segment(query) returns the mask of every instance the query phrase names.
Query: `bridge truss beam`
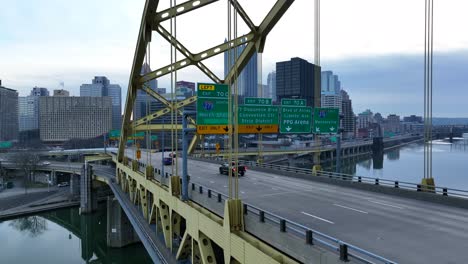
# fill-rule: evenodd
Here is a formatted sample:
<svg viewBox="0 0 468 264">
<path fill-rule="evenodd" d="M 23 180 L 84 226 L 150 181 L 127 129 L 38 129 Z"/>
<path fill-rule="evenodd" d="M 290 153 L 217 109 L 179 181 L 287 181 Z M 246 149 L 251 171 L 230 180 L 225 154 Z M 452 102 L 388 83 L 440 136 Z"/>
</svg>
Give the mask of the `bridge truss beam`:
<svg viewBox="0 0 468 264">
<path fill-rule="evenodd" d="M 139 171 L 139 163 L 134 159 L 130 164 L 125 156 L 125 143 L 132 130 L 142 131 L 163 130 L 166 126 L 148 123 L 154 119 L 173 112 L 178 116 L 183 116 L 181 108 L 196 101 L 198 97 L 192 97 L 179 102 L 169 101 L 146 86 L 147 82 L 191 65 L 195 66 L 216 83 L 234 83 L 256 50 L 263 53 L 266 36 L 295 0 L 278 0 L 259 26 L 255 26 L 237 0 L 229 0 L 250 29 L 249 33 L 224 43 L 215 46 L 198 53 L 193 53 L 161 26 L 161 22 L 176 16 L 184 14 L 213 3 L 218 0 L 198 0 L 188 1 L 157 13 L 158 0 L 147 0 L 144 8 L 129 84 L 118 154 L 115 160 L 117 164 L 117 181 L 133 203 L 138 206 L 147 221 L 156 224 L 163 234 L 165 244 L 179 259 L 192 257 L 192 263 L 216 263 L 214 248 L 222 248 L 225 263 L 298 263 L 291 258 L 252 236 L 244 232 L 243 206 L 241 200 L 226 200 L 224 213 L 222 217 L 213 214 L 198 204 L 180 199 L 180 179 L 178 175 L 171 176 L 166 186 L 154 179 L 154 174 L 147 169 L 145 174 Z M 152 31 L 156 31 L 178 51 L 183 54 L 185 58 L 143 75 L 140 74 L 147 47 L 151 40 Z M 233 66 L 223 80 L 214 74 L 203 62 L 207 59 L 244 44 L 244 50 L 235 61 Z M 131 121 L 133 105 L 139 88 L 163 104 L 165 108 L 139 119 Z M 181 239 L 183 248 L 174 249 L 174 238 Z M 189 145 L 193 149 L 199 136 L 197 134 Z M 181 129 L 181 127 L 168 123 L 167 129 Z M 189 122 L 192 127 L 197 124 L 189 117 Z M 184 230 L 181 230 L 181 221 L 185 221 Z"/>
</svg>

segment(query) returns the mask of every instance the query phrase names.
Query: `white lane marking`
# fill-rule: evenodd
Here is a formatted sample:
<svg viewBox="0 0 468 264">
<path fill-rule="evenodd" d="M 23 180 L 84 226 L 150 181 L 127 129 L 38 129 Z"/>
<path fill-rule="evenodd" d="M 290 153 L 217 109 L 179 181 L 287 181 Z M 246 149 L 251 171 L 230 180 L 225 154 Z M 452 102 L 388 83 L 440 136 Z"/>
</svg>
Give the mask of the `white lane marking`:
<svg viewBox="0 0 468 264">
<path fill-rule="evenodd" d="M 331 224 L 334 224 L 334 222 L 328 220 L 314 215 L 304 212 L 300 212 L 303 214 L 317 219 Z"/>
<path fill-rule="evenodd" d="M 245 192 L 243 191 L 241 191 L 241 194 L 245 194 Z"/>
<path fill-rule="evenodd" d="M 225 185 L 222 187 L 227 188 L 227 186 Z"/>
<path fill-rule="evenodd" d="M 211 185 L 212 184 L 216 183 L 214 181 L 210 181 Z"/>
<path fill-rule="evenodd" d="M 347 209 L 351 210 L 365 214 L 368 214 L 368 212 L 364 211 L 349 207 L 337 204 L 332 204 L 335 206 L 336 206 Z"/>
<path fill-rule="evenodd" d="M 387 206 L 392 207 L 399 209 L 405 209 L 402 207 L 390 204 L 380 202 L 376 201 L 369 200 L 369 202 L 375 203 L 378 204 Z"/>
</svg>

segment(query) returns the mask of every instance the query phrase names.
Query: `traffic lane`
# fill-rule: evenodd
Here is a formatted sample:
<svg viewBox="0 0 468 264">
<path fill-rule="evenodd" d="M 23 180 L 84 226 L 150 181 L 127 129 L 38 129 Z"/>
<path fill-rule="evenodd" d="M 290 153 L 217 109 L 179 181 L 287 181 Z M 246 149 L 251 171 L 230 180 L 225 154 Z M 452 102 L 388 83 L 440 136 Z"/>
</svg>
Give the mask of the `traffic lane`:
<svg viewBox="0 0 468 264">
<path fill-rule="evenodd" d="M 373 216 L 379 216 L 384 219 L 392 218 L 394 222 L 404 226 L 424 226 L 431 230 L 438 229 L 444 229 L 448 234 L 457 235 L 468 226 L 468 215 L 467 211 L 457 211 L 455 215 L 437 211 L 437 205 L 430 209 L 406 205 L 402 205 L 395 200 L 387 199 L 383 200 L 370 197 L 373 193 L 369 193 L 369 195 L 349 198 L 341 195 L 340 191 L 330 194 L 324 193 L 322 188 L 297 186 L 291 185 L 276 185 L 271 182 L 267 182 L 259 180 L 255 177 L 244 176 L 240 180 L 240 196 L 247 202 L 257 203 L 263 200 L 271 201 L 273 196 L 279 195 L 283 198 L 288 199 L 295 199 L 302 195 L 314 201 L 314 207 L 318 201 L 319 206 L 325 203 L 326 207 L 321 209 L 323 218 L 328 219 L 324 217 L 330 214 L 326 211 L 331 211 L 331 216 L 328 218 L 337 218 L 333 215 L 335 210 L 341 210 L 350 217 L 356 218 L 360 218 L 364 217 L 364 221 L 352 222 L 357 226 L 350 226 L 353 228 L 358 228 L 374 223 L 366 223 L 369 213 Z M 213 189 L 224 187 L 220 190 L 226 189 L 227 181 L 227 177 L 216 173 L 206 173 L 204 177 L 198 176 L 193 177 L 193 181 L 198 181 L 207 186 Z M 310 203 L 301 205 L 298 211 L 307 213 L 306 209 L 316 211 L 316 208 L 310 208 Z M 332 222 L 341 222 L 340 218 Z M 342 224 L 350 225 L 346 221 Z"/>
<path fill-rule="evenodd" d="M 290 195 L 300 192 L 311 190 L 319 194 L 319 200 L 323 197 L 330 201 L 341 202 L 356 201 L 364 198 L 366 203 L 364 205 L 360 203 L 356 206 L 378 207 L 384 209 L 400 209 L 405 208 L 405 211 L 393 211 L 391 214 L 411 212 L 405 217 L 418 217 L 425 222 L 429 221 L 436 222 L 443 220 L 447 223 L 451 220 L 457 221 L 462 220 L 465 224 L 468 217 L 468 211 L 466 210 L 433 204 L 416 200 L 408 199 L 370 192 L 337 186 L 281 176 L 250 170 L 248 170 L 245 179 L 252 182 L 248 184 L 241 190 L 244 198 L 248 199 L 250 195 L 274 195 L 278 189 L 285 193 L 291 192 Z M 218 174 L 219 168 L 217 164 L 189 160 L 189 174 L 200 183 L 212 187 L 220 186 L 216 182 Z M 262 190 L 268 192 L 259 194 L 258 190 L 248 190 L 262 182 L 267 182 L 267 188 L 271 187 L 271 193 L 268 189 Z M 222 186 L 226 186 L 227 182 L 227 177 L 225 176 Z M 344 199 L 333 200 L 340 196 Z M 158 159 L 156 155 L 152 158 Z M 179 166 L 181 166 L 181 161 L 179 160 Z"/>
<path fill-rule="evenodd" d="M 279 194 L 263 199 L 246 199 L 247 202 L 273 212 L 286 218 L 342 240 L 369 251 L 402 263 L 451 263 L 465 263 L 465 258 L 462 253 L 466 248 L 466 228 L 461 228 L 456 231 L 461 235 L 457 236 L 436 227 L 429 227 L 422 222 L 413 219 L 412 224 L 402 223 L 400 217 L 386 217 L 375 213 L 381 211 L 376 208 L 367 214 L 353 211 L 344 208 L 341 210 L 330 203 L 326 204 L 321 201 L 316 201 L 305 195 L 299 195 L 292 198 L 287 195 Z M 303 214 L 304 211 L 312 216 Z M 386 216 L 393 216 L 389 212 Z M 353 208 L 358 207 L 347 204 Z M 437 249 L 432 251 L 428 248 Z"/>
<path fill-rule="evenodd" d="M 427 221 L 440 222 L 441 219 L 447 220 L 447 218 L 457 220 L 464 220 L 468 219 L 468 214 L 466 210 L 433 204 L 416 200 L 408 199 L 381 194 L 321 183 L 275 175 L 251 170 L 248 170 L 245 179 L 253 182 L 244 187 L 247 189 L 240 189 L 243 193 L 242 197 L 249 198 L 249 195 L 269 195 L 273 194 L 278 190 L 282 190 L 282 192 L 291 192 L 291 196 L 295 193 L 309 190 L 313 190 L 321 196 L 316 198 L 324 197 L 328 200 L 332 200 L 342 196 L 344 200 L 333 200 L 336 202 L 356 201 L 365 198 L 366 202 L 365 206 L 377 206 L 380 208 L 395 209 L 407 208 L 406 212 L 412 212 L 406 217 L 420 217 L 421 220 Z M 188 160 L 189 167 L 188 171 L 190 175 L 200 183 L 212 187 L 217 187 L 216 179 L 212 178 L 218 176 L 219 165 L 211 163 Z M 265 182 L 271 186 L 271 192 L 259 194 L 256 190 L 248 190 L 261 182 Z M 156 153 L 152 153 L 155 161 L 161 158 Z M 223 188 L 227 183 L 227 176 L 222 184 Z M 181 160 L 179 160 L 179 171 L 181 171 Z M 173 166 L 166 166 L 166 169 L 171 168 Z M 391 213 L 404 213 L 399 211 Z M 283 189 L 287 187 L 288 190 Z"/>
<path fill-rule="evenodd" d="M 316 190 L 304 190 L 304 188 L 291 188 L 287 185 L 279 186 L 272 186 L 271 181 L 265 184 L 254 177 L 245 176 L 240 179 L 240 195 L 245 201 L 290 219 L 339 238 L 348 242 L 395 258 L 401 255 L 405 256 L 404 260 L 408 260 L 418 250 L 422 253 L 428 249 L 423 246 L 427 243 L 443 248 L 453 244 L 438 260 L 451 259 L 461 261 L 451 256 L 458 253 L 467 238 L 466 221 L 466 212 L 457 210 L 458 215 L 453 218 L 457 221 L 451 221 L 447 214 L 438 212 L 436 208 L 441 206 L 424 203 L 436 211 L 432 211 L 427 208 L 418 211 L 418 207 L 412 208 L 407 205 L 402 205 L 393 200 L 369 199 L 374 193 L 368 193 L 359 200 L 336 196 L 341 199 L 332 200 L 334 197 L 325 197 Z M 218 187 L 220 181 L 226 188 L 227 176 L 220 180 L 216 173 L 206 173 L 203 178 L 199 176 L 193 180 L 209 179 L 203 183 L 214 189 Z M 259 190 L 266 193 L 256 197 Z M 446 238 L 441 240 L 440 236 Z M 253 182 L 249 182 L 252 177 Z"/>
<path fill-rule="evenodd" d="M 398 210 L 407 209 L 392 197 L 386 196 L 387 200 L 376 200 L 376 198 L 382 199 L 381 195 L 369 192 L 363 197 L 363 191 L 358 191 L 358 198 L 360 197 L 368 202 L 367 208 L 362 208 L 362 200 L 357 204 L 347 204 L 348 201 L 356 201 L 356 197 L 345 197 L 341 200 L 334 200 L 330 206 L 330 197 L 322 198 L 327 192 L 336 197 L 344 196 L 340 187 L 324 188 L 331 185 L 321 184 L 319 191 L 316 187 L 314 192 L 319 195 L 311 198 L 309 193 L 303 202 L 297 203 L 301 196 L 308 192 L 304 188 L 310 189 L 311 185 L 317 185 L 311 182 L 300 182 L 299 191 L 295 185 L 296 179 L 288 178 L 286 184 L 281 176 L 266 175 L 267 180 L 265 185 L 260 177 L 265 176 L 262 172 L 249 171 L 248 176 L 240 178 L 240 196 L 244 198 L 247 203 L 252 199 L 251 203 L 273 212 L 322 231 L 357 245 L 365 244 L 367 248 L 373 248 L 372 244 L 376 244 L 375 252 L 379 252 L 383 248 L 395 248 L 392 244 L 401 243 L 402 238 L 412 237 L 416 238 L 410 241 L 402 248 L 397 251 L 409 258 L 405 251 L 409 245 L 417 251 L 417 245 L 433 240 L 435 236 L 434 231 L 441 232 L 452 244 L 456 240 L 454 230 L 459 233 L 464 233 L 459 224 L 456 229 L 445 226 L 437 225 L 428 226 L 427 219 L 418 220 L 416 219 L 411 222 L 401 223 L 402 220 L 415 218 L 415 214 L 411 213 L 404 217 Z M 196 162 L 198 163 L 193 167 L 203 170 L 194 172 L 192 167 L 191 171 L 196 175 L 204 175 L 194 177 L 192 181 L 198 181 L 216 190 L 227 192 L 227 176 L 217 174 L 218 164 Z M 348 208 L 356 209 L 365 212 L 370 211 L 374 214 L 364 219 L 372 219 L 366 222 L 349 213 L 363 213 Z M 253 199 L 248 195 L 257 195 L 259 187 L 265 192 L 262 196 L 268 195 L 268 199 Z M 330 222 L 334 225 L 341 219 L 346 219 L 345 223 L 339 223 L 340 228 L 329 228 Z M 448 219 L 440 219 L 436 216 L 431 218 L 446 225 Z M 442 249 L 447 241 L 440 243 L 433 241 L 429 244 L 440 246 Z M 288 203 L 294 193 L 302 194 L 293 196 L 294 203 Z M 345 212 L 334 209 L 330 210 L 334 205 Z M 353 223 L 358 223 L 357 228 L 349 225 Z M 457 254 L 455 250 L 449 250 L 450 254 Z M 463 246 L 463 241 L 454 244 Z M 418 203 L 418 207 L 424 202 L 413 201 Z M 275 197 L 280 197 L 279 201 L 275 201 Z M 428 208 L 422 210 L 427 214 Z M 303 210 L 309 208 L 309 213 Z M 276 208 L 279 203 L 281 209 Z M 441 210 L 448 210 L 444 206 Z M 464 216 L 457 216 L 460 220 Z M 357 196 L 351 193 L 346 195 Z M 385 222 L 381 219 L 390 219 Z M 457 249 L 457 246 L 452 246 L 453 249 Z M 346 191 L 350 191 L 349 187 L 345 189 Z M 401 200 L 408 202 L 406 198 Z M 311 200 L 317 203 L 311 204 Z M 299 204 L 300 208 L 294 208 Z M 374 220 L 376 216 L 381 218 Z M 273 186 L 276 180 L 277 185 Z M 344 226 L 344 230 L 339 229 Z M 357 230 L 357 234 L 352 231 Z M 418 208 L 409 208 L 413 210 Z M 390 241 L 389 245 L 386 241 Z"/>
<path fill-rule="evenodd" d="M 244 190 L 247 194 L 244 200 L 249 203 L 282 216 L 293 221 L 300 223 L 375 253 L 405 262 L 426 263 L 431 260 L 438 260 L 434 263 L 443 263 L 447 259 L 451 259 L 455 263 L 460 263 L 461 259 L 454 256 L 460 253 L 466 240 L 466 230 L 461 223 L 455 228 L 444 228 L 440 226 L 429 225 L 418 220 L 398 214 L 400 208 L 392 207 L 387 208 L 374 203 L 369 203 L 366 208 L 362 208 L 360 203 L 352 204 L 347 203 L 347 199 L 343 199 L 338 203 L 324 199 L 310 191 L 291 197 L 291 193 L 298 193 L 297 190 L 289 190 L 279 187 L 274 187 L 257 182 L 257 187 L 253 189 L 248 187 L 256 184 L 249 184 L 247 176 L 240 179 L 240 190 Z M 227 181 L 227 177 L 211 173 L 205 175 L 209 180 L 207 185 L 211 185 L 215 190 L 220 181 L 224 185 Z M 450 245 L 443 253 L 427 254 L 427 244 L 443 249 Z M 250 197 L 250 193 L 257 193 L 259 189 L 269 192 L 268 197 L 254 198 Z M 422 253 L 430 258 L 423 257 Z M 355 209 L 360 211 L 350 210 L 349 208 Z M 458 232 L 459 236 L 452 232 Z M 368 198 L 363 196 L 364 201 Z"/>
</svg>

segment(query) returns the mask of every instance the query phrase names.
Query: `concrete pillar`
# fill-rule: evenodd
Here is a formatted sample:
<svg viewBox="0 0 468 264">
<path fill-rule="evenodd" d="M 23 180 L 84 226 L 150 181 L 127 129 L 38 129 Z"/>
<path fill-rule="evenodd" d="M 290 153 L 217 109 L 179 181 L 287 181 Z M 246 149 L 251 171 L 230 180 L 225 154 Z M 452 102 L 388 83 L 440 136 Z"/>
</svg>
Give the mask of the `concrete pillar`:
<svg viewBox="0 0 468 264">
<path fill-rule="evenodd" d="M 287 155 L 288 161 L 288 165 L 290 166 L 294 166 L 295 162 L 294 164 L 294 159 L 295 155 L 293 154 L 289 154 Z"/>
<path fill-rule="evenodd" d="M 51 183 L 54 187 L 56 185 L 58 184 L 57 182 L 56 171 L 54 170 L 52 170 L 50 175 Z"/>
<path fill-rule="evenodd" d="M 71 174 L 70 177 L 70 194 L 75 197 L 79 196 L 80 194 L 80 175 L 76 174 Z"/>
<path fill-rule="evenodd" d="M 86 263 L 90 263 L 89 262 L 93 257 L 95 250 L 95 245 L 96 241 L 94 235 L 95 233 L 93 229 L 93 225 L 92 218 L 89 216 L 81 215 L 80 218 L 80 227 L 81 235 L 80 239 L 81 243 L 81 255 L 82 259 L 86 261 Z"/>
<path fill-rule="evenodd" d="M 82 168 L 81 178 L 80 183 L 80 194 L 81 192 L 80 201 L 80 213 L 91 213 L 97 209 L 97 195 L 96 191 L 92 187 L 92 174 L 93 174 L 91 165 L 85 163 L 85 164 Z"/>
<path fill-rule="evenodd" d="M 134 229 L 120 205 L 118 201 L 114 198 L 109 197 L 107 201 L 107 246 L 116 248 L 120 248 L 131 244 L 140 242 L 140 241 Z"/>
</svg>

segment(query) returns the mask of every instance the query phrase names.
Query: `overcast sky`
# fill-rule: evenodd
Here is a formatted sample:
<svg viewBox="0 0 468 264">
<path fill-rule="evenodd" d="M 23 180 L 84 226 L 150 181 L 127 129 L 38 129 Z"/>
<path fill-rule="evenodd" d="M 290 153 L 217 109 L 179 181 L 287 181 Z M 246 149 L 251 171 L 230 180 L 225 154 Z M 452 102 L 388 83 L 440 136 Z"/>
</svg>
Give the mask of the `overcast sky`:
<svg viewBox="0 0 468 264">
<path fill-rule="evenodd" d="M 51 90 L 59 88 L 59 83 L 63 81 L 66 89 L 79 96 L 79 84 L 89 83 L 95 75 L 105 75 L 114 83 L 121 84 L 125 98 L 144 0 L 82 0 L 78 1 L 30 0 L 16 1 L 0 0 L 0 78 L 5 86 L 18 90 L 21 95 L 27 95 L 33 86 L 47 87 Z M 376 112 L 405 115 L 413 113 L 421 114 L 423 109 L 423 86 L 424 0 L 321 0 L 321 65 L 323 70 L 332 70 L 339 75 L 343 86 L 350 93 L 356 114 L 368 108 Z M 460 0 L 435 1 L 434 20 L 434 49 L 436 53 L 434 60 L 434 116 L 457 117 L 468 117 L 466 102 L 468 95 L 468 37 L 466 33 L 468 1 Z M 313 63 L 313 0 L 296 0 L 268 37 L 263 57 L 263 80 L 275 67 L 275 62 L 301 56 Z M 177 20 L 177 38 L 194 53 L 223 42 L 227 35 L 226 0 L 221 1 L 197 11 L 180 16 Z M 154 33 L 150 61 L 152 69 L 170 64 L 169 45 Z M 239 0 L 256 25 L 260 22 L 275 1 L 269 0 L 254 1 Z M 178 80 L 209 81 L 193 67 L 178 72 Z M 223 57 L 219 56 L 205 62 L 222 78 L 223 68 Z M 247 33 L 246 28 L 239 19 L 239 35 Z M 168 77 L 159 81 L 161 87 L 169 87 Z M 169 0 L 161 0 L 160 8 L 169 7 Z"/>
</svg>

